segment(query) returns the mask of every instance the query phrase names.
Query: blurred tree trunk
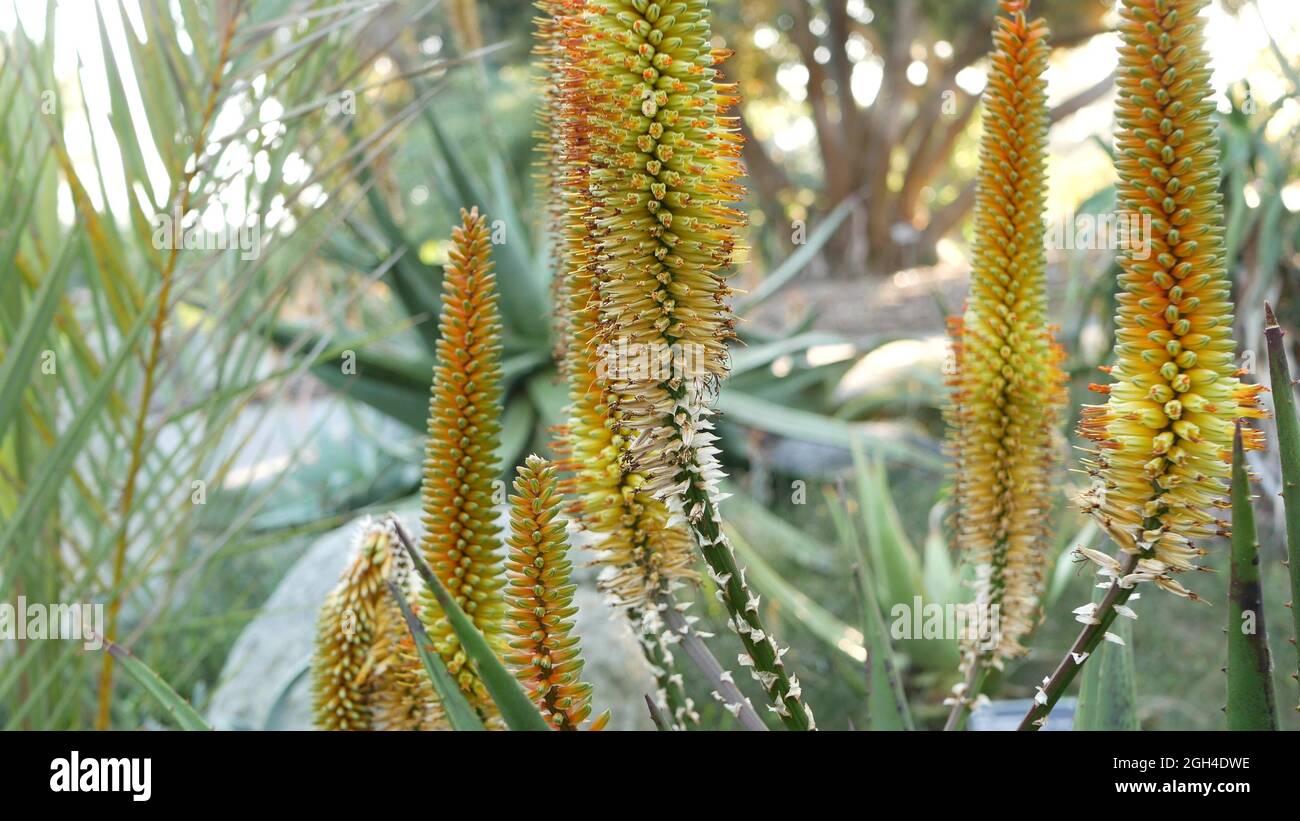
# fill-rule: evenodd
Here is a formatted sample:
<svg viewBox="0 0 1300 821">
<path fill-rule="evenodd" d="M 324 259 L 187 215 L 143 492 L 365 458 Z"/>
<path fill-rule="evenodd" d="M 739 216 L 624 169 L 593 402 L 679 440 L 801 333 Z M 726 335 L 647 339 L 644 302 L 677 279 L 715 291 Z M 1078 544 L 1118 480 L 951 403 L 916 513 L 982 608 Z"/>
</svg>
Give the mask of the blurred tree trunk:
<svg viewBox="0 0 1300 821">
<path fill-rule="evenodd" d="M 784 63 L 792 52 L 807 71 L 807 109 L 815 129 L 815 148 L 822 165 L 822 184 L 807 230 L 815 229 L 815 218 L 855 195 L 862 204 L 826 246 L 821 267 L 837 278 L 886 273 L 934 261 L 937 242 L 958 226 L 974 204 L 973 180 L 955 178 L 950 167 L 951 156 L 978 110 L 979 99 L 956 84 L 959 72 L 982 61 L 989 47 L 994 4 L 980 0 L 897 0 L 870 4 L 874 16 L 867 22 L 850 16 L 847 0 L 793 0 L 789 2 L 745 3 L 742 12 L 754 25 L 788 16 L 784 29 L 792 48 L 782 52 Z M 768 225 L 786 224 L 782 201 L 798 188 L 766 147 L 756 143 L 750 122 L 741 116 L 751 184 L 760 200 Z M 1103 31 L 1104 6 L 1091 0 L 1047 0 L 1035 4 L 1033 13 L 1071 22 L 1069 29 L 1053 34 L 1053 47 L 1079 46 Z M 851 46 L 860 37 L 881 64 L 881 81 L 876 97 L 863 107 L 854 96 L 852 86 L 855 63 Z M 1053 113 L 1054 122 L 1105 96 L 1114 81 L 1109 76 L 1060 105 Z M 908 78 L 909 66 L 920 61 L 927 75 L 919 85 Z M 947 48 L 934 48 L 941 39 Z"/>
</svg>

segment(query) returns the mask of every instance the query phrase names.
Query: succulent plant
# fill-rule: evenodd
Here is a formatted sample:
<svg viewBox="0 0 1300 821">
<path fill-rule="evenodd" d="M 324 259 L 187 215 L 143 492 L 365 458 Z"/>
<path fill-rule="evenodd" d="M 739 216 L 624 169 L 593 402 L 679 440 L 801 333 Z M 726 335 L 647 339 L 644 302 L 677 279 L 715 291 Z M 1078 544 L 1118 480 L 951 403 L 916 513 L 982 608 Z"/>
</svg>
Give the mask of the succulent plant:
<svg viewBox="0 0 1300 821">
<path fill-rule="evenodd" d="M 1028 0 L 1002 0 L 994 31 L 983 118 L 970 292 L 964 316 L 950 320 L 955 368 L 949 381 L 953 391 L 947 414 L 953 470 L 953 521 L 957 544 L 975 568 L 976 606 L 983 615 L 998 613 L 996 634 L 969 638 L 964 643 L 969 685 L 957 697 L 972 699 L 980 666 L 1001 667 L 1005 659 L 1024 654 L 1023 639 L 1036 622 L 1051 542 L 1049 527 L 1057 453 L 1054 437 L 1064 399 L 1062 353 L 1048 326 L 1043 231 L 1046 192 L 1045 171 L 1048 123 L 1046 69 L 1049 50 L 1045 20 L 1028 21 Z"/>
<path fill-rule="evenodd" d="M 490 644 L 501 644 L 503 611 L 500 542 L 493 500 L 493 484 L 498 475 L 499 405 L 501 389 L 500 332 L 495 281 L 490 260 L 490 238 L 486 220 L 476 209 L 461 212 L 462 224 L 453 230 L 450 258 L 444 272 L 438 360 L 434 373 L 421 492 L 424 532 L 421 548 L 425 560 Z M 476 706 L 491 704 L 435 599 L 426 590 L 422 597 L 422 618 L 449 671 Z"/>
<path fill-rule="evenodd" d="M 389 643 L 394 616 L 400 623 L 400 615 L 384 588 L 386 579 L 403 583 L 409 574 L 410 565 L 392 533 L 384 524 L 364 520 L 358 527 L 353 549 L 353 557 L 340 580 L 324 602 L 318 620 L 316 647 L 312 665 L 313 708 L 316 726 L 324 730 L 367 730 L 376 728 L 373 714 L 380 676 L 393 649 Z"/>
<path fill-rule="evenodd" d="M 638 490 L 665 503 L 669 511 L 681 516 L 698 544 L 745 651 L 739 662 L 751 669 L 782 721 L 796 730 L 812 727 L 811 712 L 803 703 L 797 680 L 786 672 L 782 650 L 760 622 L 757 597 L 747 585 L 721 526 L 718 464 L 709 403 L 729 365 L 727 342 L 734 334 L 725 270 L 737 254 L 743 215 L 733 207 L 744 193 L 739 184 L 741 139 L 734 120 L 724 113 L 735 101 L 734 86 L 723 82 L 716 67 L 728 54 L 712 48 L 709 5 L 701 0 L 660 4 L 641 0 L 592 0 L 583 19 L 590 26 L 589 49 L 575 56 L 589 93 L 585 115 L 591 155 L 588 212 L 590 267 L 599 282 L 599 321 L 597 339 L 606 370 L 611 411 L 629 431 L 625 461 L 644 481 Z"/>
<path fill-rule="evenodd" d="M 583 665 L 579 637 L 573 634 L 573 617 L 577 611 L 572 598 L 577 586 L 571 583 L 571 567 L 565 520 L 559 517 L 561 505 L 555 466 L 534 454 L 519 469 L 514 483 L 515 495 L 511 495 L 511 527 L 506 564 L 508 582 L 505 592 L 509 651 L 504 660 L 515 668 L 516 676 L 556 730 L 578 730 L 591 713 L 591 686 L 580 679 Z M 603 726 L 606 714 L 596 726 Z"/>
</svg>

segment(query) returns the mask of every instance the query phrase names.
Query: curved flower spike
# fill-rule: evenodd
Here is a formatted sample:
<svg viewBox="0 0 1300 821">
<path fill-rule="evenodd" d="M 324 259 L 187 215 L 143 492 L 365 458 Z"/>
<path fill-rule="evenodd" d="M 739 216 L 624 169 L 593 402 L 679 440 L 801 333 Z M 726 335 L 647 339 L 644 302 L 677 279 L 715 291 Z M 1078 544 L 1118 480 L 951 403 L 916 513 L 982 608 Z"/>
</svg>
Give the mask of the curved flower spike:
<svg viewBox="0 0 1300 821">
<path fill-rule="evenodd" d="M 580 680 L 583 664 L 578 636 L 571 634 L 577 608 L 572 602 L 576 586 L 570 582 L 571 569 L 564 520 L 558 517 L 560 502 L 554 465 L 532 454 L 519 469 L 511 498 L 511 526 L 506 564 L 508 583 L 505 591 L 510 649 L 504 660 L 514 667 L 518 678 L 555 730 L 577 730 L 591 713 L 591 686 Z M 607 716 L 597 720 L 602 727 Z"/>
</svg>

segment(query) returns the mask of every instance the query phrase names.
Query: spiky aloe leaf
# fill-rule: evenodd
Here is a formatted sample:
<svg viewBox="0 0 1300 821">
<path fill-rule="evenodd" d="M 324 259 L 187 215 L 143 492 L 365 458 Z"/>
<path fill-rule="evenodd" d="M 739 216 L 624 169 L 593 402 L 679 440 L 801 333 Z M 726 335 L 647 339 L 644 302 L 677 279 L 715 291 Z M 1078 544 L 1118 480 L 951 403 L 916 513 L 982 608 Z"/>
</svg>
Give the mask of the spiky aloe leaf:
<svg viewBox="0 0 1300 821">
<path fill-rule="evenodd" d="M 500 543 L 493 501 L 493 482 L 497 479 L 501 382 L 500 329 L 495 279 L 490 258 L 490 238 L 486 218 L 475 209 L 461 212 L 461 224 L 454 229 L 444 277 L 437 364 L 434 371 L 421 494 L 424 530 L 421 555 L 491 647 L 501 648 L 504 578 L 501 570 Z M 424 594 L 422 616 L 434 644 L 452 674 L 475 707 L 490 704 L 486 691 L 466 662 L 466 653 L 431 586 Z"/>
<path fill-rule="evenodd" d="M 1229 730 L 1277 730 L 1278 724 L 1272 677 L 1273 672 L 1272 657 L 1269 649 L 1260 582 L 1260 558 L 1249 483 L 1249 473 L 1245 462 L 1242 433 L 1239 424 L 1234 440 L 1232 479 L 1232 515 L 1231 564 L 1227 625 L 1228 647 L 1226 719 Z"/>
<path fill-rule="evenodd" d="M 956 367 L 949 383 L 953 390 L 947 414 L 953 469 L 953 523 L 957 544 L 976 569 L 974 610 L 981 620 L 997 613 L 997 634 L 964 640 L 962 665 L 967 674 L 963 691 L 957 694 L 950 727 L 961 721 L 962 708 L 975 698 L 985 665 L 1000 669 L 1005 660 L 1025 654 L 1022 641 L 1037 621 L 1051 546 L 1049 524 L 1057 456 L 1053 440 L 1065 394 L 1060 352 L 1047 321 L 1045 250 L 1042 235 L 1046 193 L 1045 173 L 1048 123 L 1046 70 L 1049 51 L 1046 21 L 1027 19 L 1029 0 L 1003 0 L 994 27 L 989 80 L 983 99 L 984 119 L 975 216 L 975 237 L 970 292 L 963 317 L 949 319 Z"/>
<path fill-rule="evenodd" d="M 490 696 L 493 707 L 510 730 L 531 731 L 547 731 L 550 726 L 514 676 L 504 665 L 485 636 L 461 608 L 455 598 L 425 561 L 396 517 L 389 517 L 390 521 L 403 547 L 411 557 L 415 568 L 423 580 L 431 596 L 438 605 L 462 649 L 465 663 Z M 482 705 L 475 704 L 476 711 L 482 712 Z"/>
<path fill-rule="evenodd" d="M 143 662 L 137 659 L 126 649 L 109 640 L 104 640 L 103 649 L 115 659 L 128 674 L 161 704 L 183 730 L 211 730 L 212 728 L 192 706 L 155 672 Z"/>
<path fill-rule="evenodd" d="M 854 579 L 861 608 L 864 645 L 867 655 L 865 668 L 868 690 L 867 705 L 869 730 L 912 730 L 913 724 L 899 670 L 899 663 L 894 654 L 889 631 L 875 591 L 871 558 L 858 535 L 851 518 L 845 510 L 840 496 L 828 488 L 825 492 L 826 501 L 841 544 L 855 563 Z"/>
<path fill-rule="evenodd" d="M 1282 490 L 1285 512 L 1287 549 L 1291 591 L 1291 607 L 1294 624 L 1293 644 L 1297 647 L 1297 661 L 1300 666 L 1300 421 L 1297 417 L 1294 389 L 1283 341 L 1283 332 L 1270 306 L 1266 304 L 1265 334 L 1267 342 L 1283 486 Z"/>
<path fill-rule="evenodd" d="M 400 609 L 420 659 L 438 696 L 451 728 L 460 731 L 483 731 L 485 727 L 451 675 L 433 646 L 422 624 L 412 610 L 400 587 L 389 579 L 386 583 L 390 596 Z"/>
<path fill-rule="evenodd" d="M 506 563 L 508 583 L 505 593 L 508 643 L 512 651 L 506 655 L 506 662 L 515 668 L 516 676 L 555 730 L 578 730 L 591 713 L 591 686 L 580 679 L 583 663 L 579 637 L 572 633 L 577 607 L 572 603 L 576 585 L 570 584 L 571 566 L 565 521 L 558 516 L 560 504 L 554 465 L 535 455 L 530 455 L 514 480 L 515 495 L 511 496 L 511 533 L 507 540 L 509 550 Z M 609 719 L 606 712 L 592 727 L 597 729 Z"/>
</svg>

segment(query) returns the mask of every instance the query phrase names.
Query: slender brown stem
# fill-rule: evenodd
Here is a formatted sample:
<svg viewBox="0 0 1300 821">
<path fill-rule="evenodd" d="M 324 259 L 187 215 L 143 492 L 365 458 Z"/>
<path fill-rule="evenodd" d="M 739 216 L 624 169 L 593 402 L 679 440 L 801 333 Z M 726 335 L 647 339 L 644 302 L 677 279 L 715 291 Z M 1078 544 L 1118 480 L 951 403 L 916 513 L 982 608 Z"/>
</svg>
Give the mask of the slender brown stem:
<svg viewBox="0 0 1300 821">
<path fill-rule="evenodd" d="M 151 342 L 145 366 L 142 390 L 133 430 L 130 451 L 131 455 L 119 508 L 121 521 L 113 555 L 111 593 L 107 609 L 106 636 L 110 639 L 116 638 L 116 627 L 125 591 L 122 585 L 128 541 L 129 521 L 132 510 L 138 476 L 144 460 L 144 441 L 148 410 L 153 398 L 157 370 L 161 355 L 162 336 L 165 326 L 180 243 L 173 241 L 161 273 L 161 284 L 157 308 L 151 324 Z M 194 167 L 182 176 L 180 206 L 175 217 L 179 229 L 180 221 L 190 209 L 191 183 L 199 168 L 206 149 L 206 127 L 214 116 L 222 80 L 240 10 L 237 4 L 232 10 L 223 35 L 220 52 L 211 76 L 209 93 L 192 153 Z M 111 699 L 114 657 L 106 653 L 103 657 L 98 693 L 98 705 L 95 723 L 96 730 L 108 730 L 111 713 Z"/>
<path fill-rule="evenodd" d="M 1094 623 L 1086 625 L 1042 689 L 1046 698 L 1043 702 L 1036 701 L 1017 729 L 1021 731 L 1035 731 L 1040 729 L 1046 718 L 1084 664 L 1091 656 L 1117 615 L 1115 607 L 1124 604 L 1134 591 L 1133 587 L 1120 587 L 1120 580 L 1133 571 L 1139 559 L 1137 554 L 1125 553 L 1121 561 L 1121 566 L 1101 602 L 1093 613 Z"/>
</svg>

